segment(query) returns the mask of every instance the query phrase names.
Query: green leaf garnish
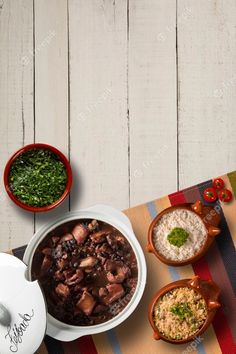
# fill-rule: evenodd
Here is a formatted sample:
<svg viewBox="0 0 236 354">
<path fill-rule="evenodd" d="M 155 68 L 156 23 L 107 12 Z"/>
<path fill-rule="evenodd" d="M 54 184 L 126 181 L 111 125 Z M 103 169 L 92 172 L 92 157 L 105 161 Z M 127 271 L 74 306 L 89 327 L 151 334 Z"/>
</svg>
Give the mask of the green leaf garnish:
<svg viewBox="0 0 236 354">
<path fill-rule="evenodd" d="M 181 247 L 186 241 L 189 235 L 187 231 L 182 228 L 178 227 L 176 227 L 168 234 L 167 238 L 170 244 L 175 245 L 173 246 Z"/>
<path fill-rule="evenodd" d="M 178 316 L 181 321 L 182 321 L 187 318 L 192 316 L 192 312 L 188 304 L 186 303 L 177 303 L 177 304 L 172 306 L 171 308 L 171 312 L 177 316 Z"/>
<path fill-rule="evenodd" d="M 43 207 L 51 204 L 58 200 L 63 193 L 65 189 L 67 181 L 67 172 L 64 164 L 56 154 L 46 149 L 32 149 L 25 152 L 18 156 L 13 162 L 10 169 L 9 178 L 9 185 L 12 192 L 22 203 L 36 207 Z"/>
</svg>

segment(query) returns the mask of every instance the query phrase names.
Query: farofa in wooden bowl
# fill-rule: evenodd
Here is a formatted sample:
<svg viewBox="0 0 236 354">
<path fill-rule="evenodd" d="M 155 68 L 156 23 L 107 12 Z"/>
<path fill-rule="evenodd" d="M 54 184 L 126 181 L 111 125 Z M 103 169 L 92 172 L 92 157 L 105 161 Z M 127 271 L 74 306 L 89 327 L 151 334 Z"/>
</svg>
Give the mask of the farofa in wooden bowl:
<svg viewBox="0 0 236 354">
<path fill-rule="evenodd" d="M 167 342 L 175 344 L 183 344 L 191 341 L 197 336 L 201 335 L 208 327 L 211 323 L 217 310 L 220 305 L 219 300 L 220 288 L 211 280 L 203 280 L 196 276 L 195 276 L 191 279 L 182 279 L 169 284 L 159 290 L 150 302 L 148 315 L 149 317 L 149 321 L 154 331 L 154 338 L 157 340 L 161 339 Z"/>
<path fill-rule="evenodd" d="M 206 320 L 207 314 L 207 307 L 204 298 L 196 291 L 187 287 L 180 287 L 172 290 L 163 295 L 155 305 L 153 313 L 153 319 L 156 326 L 165 337 L 176 340 L 186 339 L 196 333 Z"/>
</svg>

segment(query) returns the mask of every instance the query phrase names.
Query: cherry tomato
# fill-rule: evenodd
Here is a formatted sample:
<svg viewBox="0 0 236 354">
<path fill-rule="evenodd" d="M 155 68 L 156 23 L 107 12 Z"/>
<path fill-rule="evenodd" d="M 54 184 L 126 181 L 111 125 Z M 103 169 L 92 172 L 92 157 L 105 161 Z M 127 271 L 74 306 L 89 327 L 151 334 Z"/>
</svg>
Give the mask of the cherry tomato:
<svg viewBox="0 0 236 354">
<path fill-rule="evenodd" d="M 223 202 L 229 202 L 232 198 L 232 192 L 230 190 L 226 189 L 223 189 L 219 191 L 219 199 Z"/>
<path fill-rule="evenodd" d="M 219 190 L 224 188 L 224 183 L 223 179 L 219 178 L 217 178 L 213 180 L 213 187 L 218 190 Z"/>
<path fill-rule="evenodd" d="M 205 201 L 210 202 L 215 202 L 218 198 L 218 196 L 216 190 L 213 188 L 209 188 L 205 189 L 203 193 L 203 198 L 204 196 Z"/>
</svg>

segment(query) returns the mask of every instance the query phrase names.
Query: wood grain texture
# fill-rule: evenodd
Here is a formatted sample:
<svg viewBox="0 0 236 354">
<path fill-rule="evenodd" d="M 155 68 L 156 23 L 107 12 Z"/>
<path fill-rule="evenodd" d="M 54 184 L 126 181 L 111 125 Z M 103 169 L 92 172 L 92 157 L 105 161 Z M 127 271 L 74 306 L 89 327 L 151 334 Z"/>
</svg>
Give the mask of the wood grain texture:
<svg viewBox="0 0 236 354">
<path fill-rule="evenodd" d="M 69 154 L 68 114 L 68 40 L 67 5 L 67 1 L 63 0 L 36 0 L 34 9 L 35 13 L 35 83 L 35 141 L 48 143 L 60 149 L 65 155 Z M 43 215 L 36 214 L 36 229 L 41 225 L 64 212 L 68 210 L 68 199 L 61 207 Z"/>
<path fill-rule="evenodd" d="M 1 111 L 0 128 L 1 145 L 0 154 L 0 174 L 10 154 L 21 146 L 34 141 L 42 141 L 56 146 L 71 158 L 74 175 L 74 185 L 70 204 L 72 210 L 98 203 L 106 203 L 122 209 L 157 197 L 236 168 L 236 121 L 234 115 L 236 103 L 236 77 L 234 71 L 236 60 L 235 24 L 236 1 L 210 0 L 115 0 L 0 0 L 0 107 Z M 0 250 L 21 245 L 31 237 L 34 227 L 33 216 L 18 209 L 6 197 L 2 183 L 0 192 L 2 235 L 0 239 Z M 36 215 L 35 228 L 69 209 L 68 199 L 60 208 L 46 215 Z"/>
<path fill-rule="evenodd" d="M 131 206 L 158 197 L 177 189 L 177 120 L 176 97 L 176 33 L 175 29 L 176 19 L 176 12 L 175 1 L 169 0 L 158 1 L 154 0 L 130 0 L 129 15 L 129 91 L 130 143 L 130 180 Z"/>
<path fill-rule="evenodd" d="M 212 0 L 208 1 L 180 0 L 178 11 L 179 17 L 188 7 L 191 15 L 186 19 L 178 22 L 178 35 L 179 119 L 179 150 L 180 172 L 180 188 L 184 187 L 214 176 L 220 175 L 236 168 L 236 147 L 235 143 L 236 129 L 235 111 L 236 107 L 236 92 L 235 88 L 236 82 L 235 68 L 236 62 L 236 29 L 235 25 L 236 7 L 235 1 Z"/>
<path fill-rule="evenodd" d="M 77 177 L 72 194 L 72 210 L 98 203 L 107 203 L 119 208 L 123 208 L 129 205 L 128 151 L 127 91 L 127 6 L 126 1 L 115 1 L 71 0 L 69 4 L 69 31 L 70 53 L 70 112 L 71 158 Z"/>
<path fill-rule="evenodd" d="M 1 112 L 0 121 L 0 174 L 2 176 L 5 165 L 11 154 L 22 146 L 32 141 L 33 137 L 33 67 L 31 55 L 33 48 L 33 9 L 31 0 L 18 0 L 0 1 L 0 108 Z M 0 250 L 4 250 L 21 245 L 27 242 L 33 233 L 33 218 L 32 214 L 25 213 L 14 205 L 6 195 L 2 181 L 1 180 L 0 197 L 0 222 L 1 226 L 0 243 Z"/>
</svg>

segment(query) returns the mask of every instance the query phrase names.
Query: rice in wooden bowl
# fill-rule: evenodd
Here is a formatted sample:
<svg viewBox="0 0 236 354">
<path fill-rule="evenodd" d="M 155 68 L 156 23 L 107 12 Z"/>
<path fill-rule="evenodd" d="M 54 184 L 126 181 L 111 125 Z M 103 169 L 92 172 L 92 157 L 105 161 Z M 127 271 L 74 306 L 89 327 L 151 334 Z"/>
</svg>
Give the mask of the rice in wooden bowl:
<svg viewBox="0 0 236 354">
<path fill-rule="evenodd" d="M 200 201 L 196 201 L 194 204 L 188 203 L 172 206 L 163 210 L 161 213 L 156 216 L 149 227 L 147 251 L 152 253 L 160 260 L 166 264 L 174 266 L 180 266 L 192 263 L 196 261 L 203 256 L 213 242 L 215 237 L 221 232 L 218 226 L 220 222 L 220 216 L 219 211 L 216 207 L 203 205 Z"/>
</svg>

